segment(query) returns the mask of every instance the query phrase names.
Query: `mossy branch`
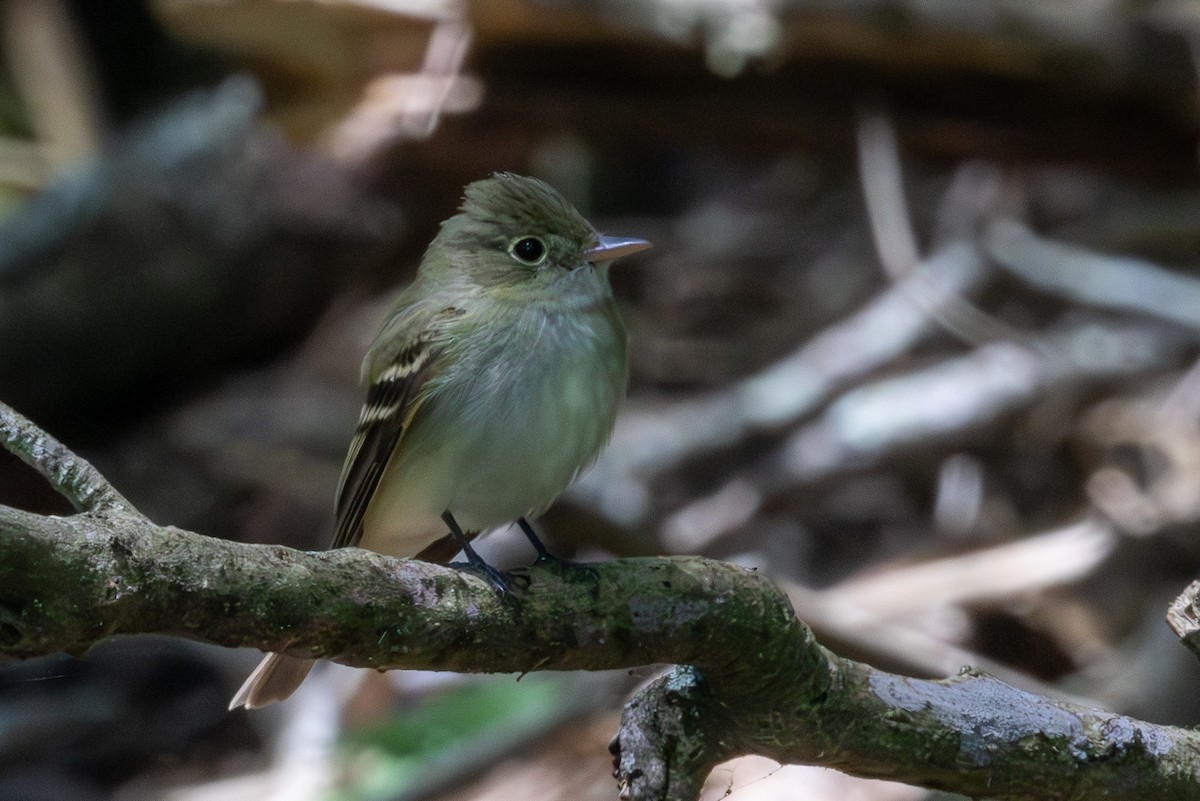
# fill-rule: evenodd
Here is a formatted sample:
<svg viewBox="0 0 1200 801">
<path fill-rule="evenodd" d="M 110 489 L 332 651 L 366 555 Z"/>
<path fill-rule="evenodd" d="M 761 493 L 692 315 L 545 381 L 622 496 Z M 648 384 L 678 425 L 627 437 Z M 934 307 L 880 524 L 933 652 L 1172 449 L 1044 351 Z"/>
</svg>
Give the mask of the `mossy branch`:
<svg viewBox="0 0 1200 801">
<path fill-rule="evenodd" d="M 625 798 L 691 801 L 713 765 L 738 754 L 759 753 L 784 762 L 829 766 L 849 773 L 1004 799 L 1188 799 L 1200 796 L 1200 734 L 1036 697 L 972 671 L 946 681 L 923 681 L 890 674 L 835 656 L 819 646 L 772 583 L 749 570 L 698 558 L 616 560 L 582 571 L 541 566 L 517 573 L 513 597 L 499 597 L 479 578 L 442 567 L 353 549 L 315 553 L 229 542 L 154 524 L 127 505 L 88 465 L 0 405 L 0 428 L 10 449 L 18 442 L 34 465 L 86 511 L 68 518 L 46 517 L 0 506 L 0 654 L 21 659 L 62 651 L 81 654 L 98 641 L 117 634 L 161 633 L 227 646 L 248 646 L 326 658 L 361 667 L 497 672 L 613 668 L 666 662 L 678 665 L 629 701 L 612 753 Z"/>
</svg>

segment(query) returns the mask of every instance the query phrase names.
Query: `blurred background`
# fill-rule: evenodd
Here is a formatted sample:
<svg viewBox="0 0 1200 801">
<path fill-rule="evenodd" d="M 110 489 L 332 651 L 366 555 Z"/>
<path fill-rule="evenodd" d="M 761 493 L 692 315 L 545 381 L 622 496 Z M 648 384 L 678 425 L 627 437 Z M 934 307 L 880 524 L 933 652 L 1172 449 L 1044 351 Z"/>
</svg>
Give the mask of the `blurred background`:
<svg viewBox="0 0 1200 801">
<path fill-rule="evenodd" d="M 632 394 L 604 456 L 541 522 L 553 551 L 579 559 L 697 553 L 759 567 L 791 595 L 799 615 L 837 652 L 910 675 L 945 676 L 970 663 L 1037 692 L 1061 694 L 1154 721 L 1193 725 L 1200 716 L 1200 669 L 1162 622 L 1166 605 L 1200 570 L 1200 120 L 1197 85 L 1200 2 L 876 0 L 0 0 L 0 397 L 84 454 L 153 519 L 215 536 L 320 549 L 328 543 L 333 490 L 361 400 L 357 368 L 381 313 L 468 182 L 502 169 L 538 175 L 564 191 L 603 232 L 652 239 L 654 250 L 618 265 L 612 276 L 632 337 Z M 257 713 L 225 712 L 229 698 L 259 655 L 142 637 L 109 642 L 87 656 L 0 666 L 0 799 L 220 801 L 246 799 L 613 799 L 607 747 L 623 700 L 653 667 L 605 674 L 475 677 L 321 669 L 292 701 Z M 924 791 L 749 758 L 719 767 L 706 792 L 709 799 L 925 799 Z M 30 472 L 0 453 L 0 501 L 39 512 L 70 511 Z M 496 563 L 519 566 L 532 558 L 519 534 L 499 532 L 484 543 Z"/>
</svg>

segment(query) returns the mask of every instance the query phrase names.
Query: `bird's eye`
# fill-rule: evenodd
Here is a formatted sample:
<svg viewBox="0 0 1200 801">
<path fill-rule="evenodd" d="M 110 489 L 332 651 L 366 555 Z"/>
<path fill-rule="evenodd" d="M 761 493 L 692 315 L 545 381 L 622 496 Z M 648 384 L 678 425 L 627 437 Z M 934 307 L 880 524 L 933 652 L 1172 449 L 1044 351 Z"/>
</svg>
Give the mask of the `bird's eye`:
<svg viewBox="0 0 1200 801">
<path fill-rule="evenodd" d="M 518 260 L 528 265 L 538 265 L 546 258 L 547 249 L 543 241 L 539 238 L 526 236 L 514 240 L 509 247 L 509 253 Z"/>
</svg>

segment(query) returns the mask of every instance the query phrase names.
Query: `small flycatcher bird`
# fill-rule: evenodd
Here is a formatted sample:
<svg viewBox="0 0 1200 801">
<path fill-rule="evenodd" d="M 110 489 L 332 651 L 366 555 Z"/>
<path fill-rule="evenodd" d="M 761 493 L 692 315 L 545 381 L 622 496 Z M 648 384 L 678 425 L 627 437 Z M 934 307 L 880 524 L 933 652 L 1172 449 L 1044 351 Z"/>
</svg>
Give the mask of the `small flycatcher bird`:
<svg viewBox="0 0 1200 801">
<path fill-rule="evenodd" d="M 503 579 L 475 553 L 469 541 L 475 535 L 516 520 L 544 559 L 549 556 L 525 519 L 546 509 L 607 441 L 627 385 L 627 343 L 607 276 L 611 261 L 651 247 L 646 240 L 601 236 L 562 195 L 541 180 L 506 173 L 467 185 L 459 212 L 444 222 L 423 256 L 415 281 L 400 294 L 385 318 L 361 368 L 368 394 L 337 487 L 333 548 L 356 546 L 399 557 L 412 556 L 443 563 L 463 549 L 470 565 L 502 589 Z M 273 653 L 267 655 L 233 698 L 230 707 L 256 708 L 289 697 L 305 678 L 314 661 Z"/>
</svg>

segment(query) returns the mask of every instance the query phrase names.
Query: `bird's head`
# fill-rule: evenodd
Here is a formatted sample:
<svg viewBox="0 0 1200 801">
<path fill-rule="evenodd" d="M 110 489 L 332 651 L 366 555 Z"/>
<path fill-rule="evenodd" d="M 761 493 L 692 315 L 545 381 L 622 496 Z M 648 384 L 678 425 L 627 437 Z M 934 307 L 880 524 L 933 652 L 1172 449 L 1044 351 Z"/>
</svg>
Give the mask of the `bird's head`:
<svg viewBox="0 0 1200 801">
<path fill-rule="evenodd" d="M 650 247 L 646 240 L 603 237 L 558 191 L 539 179 L 498 172 L 491 177 L 467 185 L 459 212 L 443 223 L 424 260 L 423 273 L 432 259 L 440 272 L 449 267 L 446 278 L 488 292 L 490 296 L 520 302 L 545 300 L 589 302 L 608 294 L 607 265 L 614 260 Z"/>
</svg>

